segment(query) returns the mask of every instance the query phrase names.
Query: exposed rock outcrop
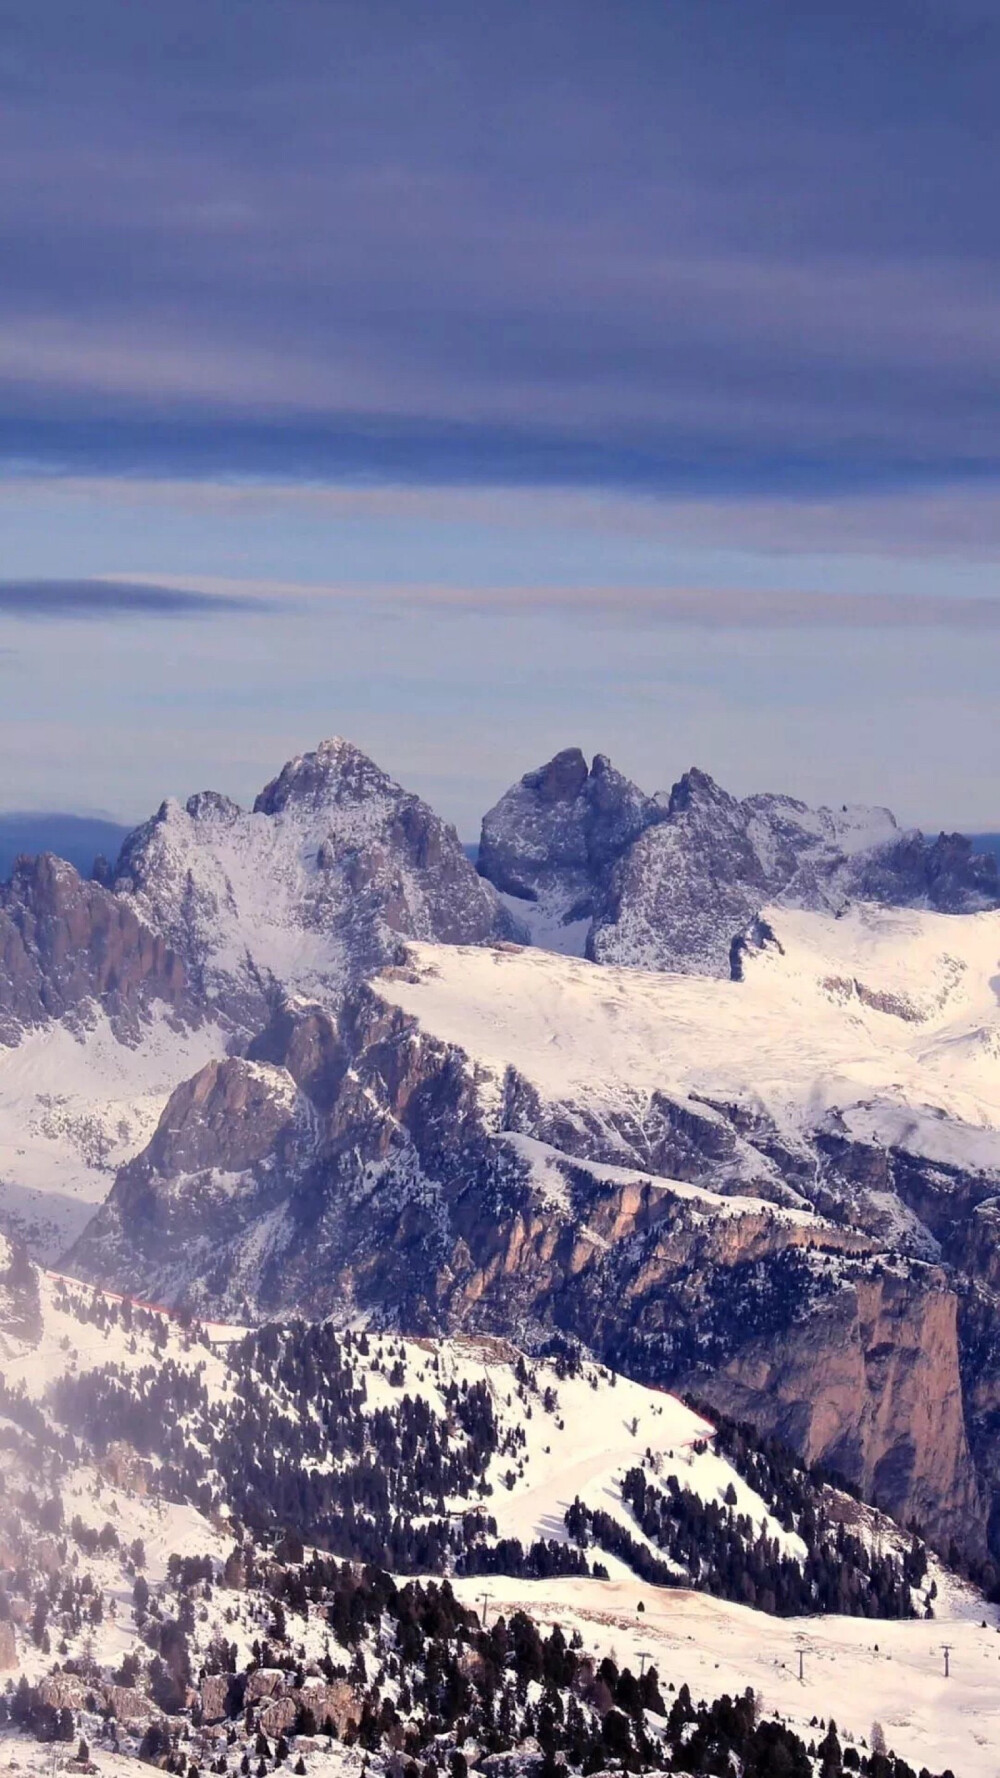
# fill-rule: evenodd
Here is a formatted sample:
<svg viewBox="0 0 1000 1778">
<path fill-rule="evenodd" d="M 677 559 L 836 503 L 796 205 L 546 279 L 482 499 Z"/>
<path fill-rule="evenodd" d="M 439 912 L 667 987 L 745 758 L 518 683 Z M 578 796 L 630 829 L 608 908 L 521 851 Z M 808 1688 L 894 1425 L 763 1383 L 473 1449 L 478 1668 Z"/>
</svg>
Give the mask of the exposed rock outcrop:
<svg viewBox="0 0 1000 1778">
<path fill-rule="evenodd" d="M 16 1043 L 27 1029 L 57 1018 L 77 1018 L 85 1026 L 97 1006 L 102 1007 L 122 1041 L 135 1041 L 143 1015 L 156 1000 L 192 1020 L 201 1016 L 191 997 L 183 963 L 161 934 L 147 926 L 129 905 L 99 885 L 82 879 L 72 866 L 47 854 L 19 861 L 9 882 L 0 886 L 0 1043 Z"/>
</svg>

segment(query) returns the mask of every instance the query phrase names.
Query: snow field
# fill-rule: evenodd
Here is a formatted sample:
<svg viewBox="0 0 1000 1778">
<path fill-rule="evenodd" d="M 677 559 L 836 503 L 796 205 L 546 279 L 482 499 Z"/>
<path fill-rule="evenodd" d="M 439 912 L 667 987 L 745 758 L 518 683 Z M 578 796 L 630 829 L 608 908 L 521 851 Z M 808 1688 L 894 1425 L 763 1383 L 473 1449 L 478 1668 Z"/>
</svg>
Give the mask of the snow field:
<svg viewBox="0 0 1000 1778">
<path fill-rule="evenodd" d="M 412 969 L 376 979 L 380 997 L 415 1017 L 429 1033 L 460 1048 L 499 1078 L 513 1066 L 549 1101 L 581 1101 L 598 1110 L 636 1111 L 658 1090 L 682 1099 L 690 1094 L 729 1100 L 765 1111 L 792 1140 L 833 1114 L 864 1111 L 868 1129 L 896 1133 L 902 1117 L 915 1147 L 933 1130 L 937 1149 L 958 1158 L 968 1149 L 972 1164 L 1000 1164 L 1000 911 L 962 917 L 859 905 L 840 916 L 780 908 L 763 910 L 780 943 L 748 958 L 742 983 L 613 967 L 529 949 L 409 946 Z"/>
</svg>

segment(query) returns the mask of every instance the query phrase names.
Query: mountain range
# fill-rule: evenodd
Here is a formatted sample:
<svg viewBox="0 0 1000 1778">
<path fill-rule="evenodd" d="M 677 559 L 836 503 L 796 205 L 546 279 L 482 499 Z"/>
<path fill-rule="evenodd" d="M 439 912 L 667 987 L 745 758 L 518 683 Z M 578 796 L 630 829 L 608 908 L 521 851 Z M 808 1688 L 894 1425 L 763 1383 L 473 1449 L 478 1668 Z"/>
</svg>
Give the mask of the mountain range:
<svg viewBox="0 0 1000 1778">
<path fill-rule="evenodd" d="M 737 799 L 694 768 L 657 794 L 571 748 L 520 779 L 486 815 L 475 858 L 429 807 L 342 739 L 286 763 L 247 810 L 211 790 L 162 807 L 87 874 L 51 853 L 20 857 L 0 891 L 0 1546 L 0 1663 L 21 1668 L 14 1728 L 83 1734 L 121 1761 L 264 1774 L 291 1757 L 321 1778 L 347 1778 L 357 1740 L 385 1778 L 411 1778 L 405 1750 L 492 1778 L 554 1778 L 555 1770 L 707 1762 L 704 1768 L 907 1777 L 857 1715 L 868 1686 L 850 1623 L 872 1617 L 912 1699 L 933 1644 L 899 1632 L 943 1618 L 972 1665 L 995 1659 L 1000 1532 L 1000 889 L 996 859 L 957 834 L 924 838 L 878 808 L 813 809 L 780 794 Z M 778 1684 L 785 1721 L 711 1690 L 711 1671 L 758 1686 L 760 1649 L 785 1673 L 815 1613 L 830 1617 L 820 1712 L 849 1725 L 854 1764 Z M 978 1774 L 982 1690 L 923 1717 L 882 1677 L 902 1745 Z M 606 1653 L 607 1625 L 682 1681 L 703 1686 L 701 1705 L 639 1684 Z M 484 1575 L 518 1631 L 488 1641 Z M 569 1661 L 551 1623 L 572 1623 L 583 1654 Z M 323 1752 L 312 1730 L 328 1717 L 344 1753 Z M 105 1491 L 119 1527 L 90 1524 Z"/>
<path fill-rule="evenodd" d="M 0 1202 L 6 1227 L 42 1259 L 110 1289 L 245 1322 L 300 1313 L 424 1334 L 498 1334 L 537 1350 L 555 1331 L 644 1381 L 684 1389 L 783 1438 L 808 1461 L 826 1461 L 886 1510 L 982 1557 L 993 1544 L 1000 1335 L 994 1304 L 1000 1175 L 1000 888 L 996 862 L 960 836 L 903 832 L 885 809 L 813 809 L 781 795 L 734 798 L 696 769 L 663 794 L 645 794 L 608 762 L 569 749 L 521 779 L 486 816 L 475 864 L 447 824 L 348 743 L 338 739 L 286 764 L 246 811 L 214 791 L 166 804 L 88 879 L 52 855 L 20 859 L 0 895 Z"/>
</svg>

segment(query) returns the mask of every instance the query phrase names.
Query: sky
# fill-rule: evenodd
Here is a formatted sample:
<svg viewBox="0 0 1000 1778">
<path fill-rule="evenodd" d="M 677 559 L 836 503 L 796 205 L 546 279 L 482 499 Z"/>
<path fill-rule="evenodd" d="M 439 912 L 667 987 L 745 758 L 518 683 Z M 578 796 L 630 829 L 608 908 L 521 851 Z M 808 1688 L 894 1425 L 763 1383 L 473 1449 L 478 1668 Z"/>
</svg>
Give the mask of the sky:
<svg viewBox="0 0 1000 1778">
<path fill-rule="evenodd" d="M 567 744 L 606 753 L 652 791 L 696 762 L 734 790 L 780 789 L 812 801 L 889 803 L 907 823 L 1000 829 L 1000 732 L 994 701 L 1000 652 L 1000 0 L 761 0 L 496 0 L 47 0 L 0 0 L 0 809 L 100 810 L 130 821 L 209 784 L 246 801 L 288 756 L 344 733 L 474 838 L 482 812 L 511 781 Z"/>
</svg>

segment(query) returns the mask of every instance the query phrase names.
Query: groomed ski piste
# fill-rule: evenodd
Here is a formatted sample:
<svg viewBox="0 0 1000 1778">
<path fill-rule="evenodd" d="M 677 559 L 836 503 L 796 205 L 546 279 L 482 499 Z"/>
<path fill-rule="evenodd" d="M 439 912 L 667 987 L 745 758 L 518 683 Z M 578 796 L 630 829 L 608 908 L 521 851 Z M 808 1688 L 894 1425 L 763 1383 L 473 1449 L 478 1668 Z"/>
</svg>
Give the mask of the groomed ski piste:
<svg viewBox="0 0 1000 1778">
<path fill-rule="evenodd" d="M 936 1582 L 935 1618 L 897 1621 L 851 1617 L 779 1618 L 684 1588 L 663 1588 L 638 1580 L 621 1562 L 601 1553 L 610 1577 L 527 1580 L 496 1576 L 452 1580 L 457 1596 L 489 1620 L 522 1607 L 540 1623 L 578 1632 L 586 1650 L 626 1666 L 656 1665 L 663 1689 L 687 1683 L 696 1700 L 753 1688 L 766 1715 L 779 1715 L 808 1742 L 818 1721 L 835 1719 L 841 1738 L 867 1748 L 877 1721 L 889 1746 L 916 1767 L 953 1771 L 961 1778 L 995 1778 L 1000 1730 L 1000 1613 L 932 1558 L 929 1576 Z M 574 1498 L 604 1509 L 642 1537 L 621 1496 L 622 1473 L 652 1451 L 664 1476 L 672 1473 L 707 1502 L 735 1488 L 738 1505 L 794 1555 L 799 1540 L 772 1521 L 764 1504 L 712 1445 L 712 1428 L 682 1402 L 585 1362 L 579 1376 L 560 1378 L 538 1366 L 538 1391 L 551 1383 L 559 1398 L 554 1415 L 518 1394 L 517 1353 L 500 1341 L 433 1341 L 369 1335 L 368 1400 L 374 1410 L 409 1392 L 439 1407 L 448 1380 L 486 1380 L 501 1419 L 524 1430 L 523 1464 L 512 1487 L 497 1472 L 491 1506 L 500 1536 L 566 1538 L 563 1514 Z M 43 1407 L 56 1378 L 113 1363 L 138 1367 L 164 1359 L 203 1370 L 208 1386 L 222 1399 L 232 1384 L 227 1352 L 243 1329 L 207 1328 L 207 1343 L 164 1314 L 155 1346 L 147 1334 L 85 1324 L 55 1301 L 92 1302 L 90 1288 L 42 1275 L 42 1338 L 30 1345 L 6 1335 L 0 1371 Z M 163 1583 L 170 1554 L 207 1555 L 220 1565 L 233 1544 L 223 1517 L 211 1522 L 192 1507 L 168 1504 L 150 1490 L 113 1486 L 100 1466 L 83 1463 L 65 1481 L 64 1512 L 95 1529 L 112 1522 L 122 1547 L 141 1538 L 150 1585 Z M 136 1641 L 130 1580 L 115 1553 L 97 1553 L 87 1564 L 115 1606 L 86 1634 L 94 1660 L 113 1667 Z M 222 1633 L 247 1660 L 262 1620 L 256 1598 L 215 1589 L 194 1630 L 195 1647 L 205 1650 Z M 7 1733 L 0 1740 L 0 1766 L 40 1776 L 53 1770 L 53 1751 Z M 335 1746 L 308 1769 L 353 1772 L 360 1765 L 358 1751 Z M 856 1529 L 880 1540 L 904 1539 L 887 1520 L 860 1508 Z M 137 1762 L 93 1747 L 97 1769 L 130 1778 Z M 327 1631 L 317 1619 L 295 1631 L 307 1656 L 318 1654 Z M 20 1671 L 37 1680 L 52 1664 L 24 1639 Z M 402 1350 L 403 1379 L 391 1383 L 389 1372 Z M 950 1678 L 944 1678 L 944 1644 L 950 1648 Z"/>
</svg>

